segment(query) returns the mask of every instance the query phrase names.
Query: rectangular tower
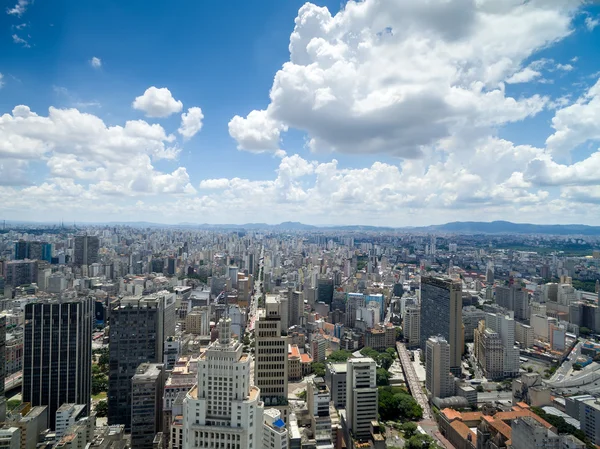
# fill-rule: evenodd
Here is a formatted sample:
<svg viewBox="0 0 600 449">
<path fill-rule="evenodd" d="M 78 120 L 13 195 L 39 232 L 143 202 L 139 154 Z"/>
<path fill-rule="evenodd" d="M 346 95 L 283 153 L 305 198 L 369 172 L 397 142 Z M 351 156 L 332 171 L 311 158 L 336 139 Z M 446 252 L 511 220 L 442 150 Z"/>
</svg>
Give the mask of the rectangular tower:
<svg viewBox="0 0 600 449">
<path fill-rule="evenodd" d="M 360 358 L 352 358 L 348 360 L 347 377 L 347 389 L 346 412 L 348 429 L 355 439 L 362 441 L 368 440 L 371 434 L 371 422 L 378 419 L 378 392 L 376 382 L 376 364 L 373 359 L 366 357 Z"/>
</svg>

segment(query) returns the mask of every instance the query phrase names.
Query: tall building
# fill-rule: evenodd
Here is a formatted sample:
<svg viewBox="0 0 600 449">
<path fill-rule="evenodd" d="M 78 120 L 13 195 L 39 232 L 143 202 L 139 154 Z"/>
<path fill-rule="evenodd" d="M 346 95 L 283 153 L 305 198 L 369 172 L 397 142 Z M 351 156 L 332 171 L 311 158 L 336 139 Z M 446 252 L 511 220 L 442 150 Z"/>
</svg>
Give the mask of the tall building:
<svg viewBox="0 0 600 449">
<path fill-rule="evenodd" d="M 446 340 L 442 337 L 433 336 L 427 340 L 426 349 L 426 387 L 432 397 L 444 398 L 454 395 L 454 388 L 453 379 L 450 370 L 450 346 Z"/>
<path fill-rule="evenodd" d="M 74 258 L 74 264 L 79 266 L 84 265 L 90 265 L 99 262 L 99 237 L 95 236 L 81 235 L 75 237 Z"/>
<path fill-rule="evenodd" d="M 198 361 L 198 383 L 187 394 L 183 409 L 183 449 L 212 448 L 246 449 L 251 448 L 262 448 L 263 406 L 259 399 L 260 391 L 258 387 L 249 385 L 251 362 L 250 356 L 243 352 L 242 343 L 231 338 L 230 318 L 221 318 L 217 324 L 219 338 L 207 348 Z"/>
<path fill-rule="evenodd" d="M 34 260 L 40 260 L 44 261 L 51 262 L 52 254 L 52 248 L 50 243 L 39 241 L 32 241 L 28 243 L 27 254 L 27 258 Z"/>
<path fill-rule="evenodd" d="M 318 279 L 317 286 L 317 302 L 323 302 L 330 305 L 333 299 L 334 285 L 334 279 Z"/>
<path fill-rule="evenodd" d="M 4 268 L 4 272 L 5 284 L 15 287 L 37 283 L 38 265 L 37 261 L 31 260 L 15 260 L 6 262 Z"/>
<path fill-rule="evenodd" d="M 485 322 L 482 320 L 474 333 L 474 354 L 479 365 L 484 372 L 487 379 L 494 380 L 501 380 L 504 376 L 504 350 L 500 335 L 495 331 L 486 327 Z"/>
<path fill-rule="evenodd" d="M 288 293 L 289 298 L 288 309 L 288 317 L 289 321 L 288 326 L 289 327 L 302 324 L 301 320 L 303 316 L 304 312 L 304 304 L 302 292 L 298 291 L 293 291 L 291 288 Z"/>
<path fill-rule="evenodd" d="M 267 408 L 276 408 L 281 411 L 282 417 L 287 423 L 288 411 L 288 365 L 287 361 L 288 347 L 287 329 L 282 329 L 281 316 L 283 305 L 276 295 L 267 295 L 265 303 L 265 310 L 260 312 L 258 319 L 255 323 L 255 335 L 256 339 L 254 375 L 255 379 L 254 383 L 261 390 L 261 399 Z"/>
<path fill-rule="evenodd" d="M 530 315 L 529 296 L 528 291 L 519 285 L 512 285 L 510 286 L 496 286 L 495 291 L 496 303 L 507 310 L 514 311 L 514 318 L 520 320 L 528 320 Z"/>
<path fill-rule="evenodd" d="M 321 441 L 327 440 L 331 440 L 331 419 L 329 411 L 330 397 L 330 391 L 324 379 L 317 376 L 307 383 L 307 403 L 308 411 L 311 423 L 311 431 L 314 437 Z"/>
<path fill-rule="evenodd" d="M 326 375 L 325 380 L 329 389 L 334 406 L 338 409 L 344 409 L 346 406 L 346 401 L 347 387 L 346 383 L 347 379 L 347 363 L 328 363 L 326 369 Z"/>
<path fill-rule="evenodd" d="M 352 329 L 355 325 L 357 314 L 358 309 L 365 306 L 365 298 L 363 294 L 357 293 L 348 293 L 346 297 L 346 326 Z"/>
<path fill-rule="evenodd" d="M 427 340 L 432 336 L 442 335 L 450 346 L 450 371 L 457 376 L 461 374 L 461 357 L 464 345 L 462 315 L 462 287 L 460 282 L 456 282 L 446 278 L 436 277 L 421 277 L 421 312 L 420 341 L 421 349 L 425 352 Z"/>
<path fill-rule="evenodd" d="M 15 242 L 14 257 L 15 260 L 21 260 L 28 259 L 28 242 L 24 240 L 20 240 Z"/>
<path fill-rule="evenodd" d="M 406 308 L 405 313 L 403 319 L 403 329 L 404 337 L 407 347 L 411 348 L 419 346 L 420 342 L 420 310 L 419 306 L 410 306 Z"/>
<path fill-rule="evenodd" d="M 162 363 L 164 354 L 164 343 L 167 337 L 175 334 L 176 317 L 175 312 L 175 294 L 164 291 L 152 295 L 142 296 L 126 297 L 111 303 L 110 310 L 109 382 L 108 395 L 108 419 L 109 425 L 123 424 L 128 431 L 131 427 L 131 398 L 132 386 L 131 381 L 140 363 Z"/>
<path fill-rule="evenodd" d="M 288 445 L 288 432 L 285 424 L 281 417 L 281 413 L 275 409 L 268 409 L 264 411 L 264 420 L 262 432 L 263 434 L 261 449 L 287 449 Z"/>
<path fill-rule="evenodd" d="M 485 322 L 486 327 L 496 332 L 500 337 L 503 348 L 503 363 L 504 377 L 515 377 L 519 374 L 520 364 L 519 358 L 520 356 L 519 349 L 515 345 L 515 320 L 509 316 L 497 313 L 486 313 Z"/>
<path fill-rule="evenodd" d="M 371 434 L 371 421 L 377 420 L 378 414 L 378 392 L 376 382 L 376 364 L 373 359 L 366 357 L 348 359 L 347 378 L 346 413 L 347 425 L 349 431 L 354 438 L 360 441 L 365 441 L 369 439 Z"/>
<path fill-rule="evenodd" d="M 6 317 L 0 314 L 0 361 L 3 363 L 0 363 L 0 422 L 4 422 L 6 417 L 6 409 L 5 386 L 5 382 L 6 368 L 8 365 L 6 354 Z"/>
<path fill-rule="evenodd" d="M 48 415 L 50 426 L 54 430 L 57 409 L 64 403 L 85 404 L 87 413 L 90 412 L 91 387 L 92 331 L 94 324 L 94 305 L 91 297 L 82 299 L 62 301 L 56 300 L 38 300 L 25 305 L 23 373 L 22 384 L 23 402 L 29 402 L 33 406 L 48 406 Z"/>
<path fill-rule="evenodd" d="M 152 443 L 156 434 L 162 431 L 162 407 L 163 401 L 162 399 L 165 380 L 164 364 L 141 363 L 132 379 L 131 432 L 131 449 L 147 449 L 152 448 Z"/>
</svg>

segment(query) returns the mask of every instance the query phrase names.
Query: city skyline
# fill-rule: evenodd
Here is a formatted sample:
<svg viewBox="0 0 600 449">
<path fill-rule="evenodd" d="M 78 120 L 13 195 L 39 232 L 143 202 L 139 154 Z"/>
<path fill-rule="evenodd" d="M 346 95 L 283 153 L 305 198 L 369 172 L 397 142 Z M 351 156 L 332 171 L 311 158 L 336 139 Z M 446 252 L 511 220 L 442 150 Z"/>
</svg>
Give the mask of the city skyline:
<svg viewBox="0 0 600 449">
<path fill-rule="evenodd" d="M 465 220 L 496 220 L 595 224 L 599 215 L 598 165 L 600 66 L 595 50 L 600 40 L 600 7 L 575 0 L 560 2 L 452 2 L 424 8 L 415 3 L 368 0 L 358 3 L 333 1 L 242 4 L 232 13 L 226 5 L 146 5 L 141 17 L 138 3 L 107 2 L 102 8 L 60 1 L 52 5 L 22 1 L 2 12 L 4 62 L 0 66 L 0 171 L 1 217 L 12 220 L 107 220 L 146 221 L 227 223 L 234 215 L 236 223 L 300 221 L 313 224 L 418 225 Z"/>
</svg>

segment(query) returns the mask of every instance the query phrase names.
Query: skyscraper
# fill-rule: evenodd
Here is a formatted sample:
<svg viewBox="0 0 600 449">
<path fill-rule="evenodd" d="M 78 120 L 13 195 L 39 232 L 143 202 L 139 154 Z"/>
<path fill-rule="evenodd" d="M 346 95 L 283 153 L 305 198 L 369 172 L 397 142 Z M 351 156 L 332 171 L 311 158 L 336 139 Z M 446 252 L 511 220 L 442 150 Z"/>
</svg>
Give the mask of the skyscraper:
<svg viewBox="0 0 600 449">
<path fill-rule="evenodd" d="M 74 264 L 79 266 L 84 265 L 90 265 L 99 262 L 99 237 L 96 236 L 80 235 L 75 237 L 74 258 Z"/>
<path fill-rule="evenodd" d="M 55 300 L 39 300 L 25 305 L 23 373 L 23 402 L 29 402 L 32 406 L 47 405 L 50 428 L 54 428 L 56 411 L 64 403 L 85 404 L 88 414 L 90 410 L 91 384 L 92 329 L 94 322 L 93 300 L 89 298 L 63 301 Z"/>
<path fill-rule="evenodd" d="M 6 408 L 5 387 L 6 361 L 6 317 L 1 315 L 0 316 L 0 361 L 3 361 L 0 364 L 0 422 L 4 422 L 6 417 Z"/>
<path fill-rule="evenodd" d="M 354 438 L 360 441 L 364 441 L 368 440 L 371 434 L 371 421 L 377 420 L 378 414 L 378 392 L 376 382 L 376 364 L 373 359 L 366 357 L 352 358 L 348 360 L 347 378 L 346 413 L 348 429 Z"/>
<path fill-rule="evenodd" d="M 4 269 L 5 284 L 15 287 L 26 285 L 37 282 L 38 268 L 37 261 L 31 260 L 16 260 L 6 262 Z"/>
<path fill-rule="evenodd" d="M 162 406 L 163 402 L 162 398 L 165 381 L 164 374 L 164 365 L 160 364 L 142 363 L 137 369 L 135 374 L 132 379 L 132 405 L 131 428 L 131 449 L 144 449 L 151 448 L 155 435 L 162 430 Z"/>
<path fill-rule="evenodd" d="M 17 260 L 23 260 L 28 258 L 28 242 L 24 240 L 20 240 L 15 242 L 14 259 Z"/>
<path fill-rule="evenodd" d="M 255 331 L 256 341 L 254 374 L 255 378 L 255 385 L 259 387 L 261 392 L 261 399 L 267 408 L 276 408 L 280 410 L 283 418 L 287 423 L 288 411 L 288 365 L 287 360 L 288 348 L 287 329 L 282 329 L 281 316 L 283 305 L 277 296 L 268 295 L 265 302 L 265 311 L 260 314 L 255 324 Z"/>
<path fill-rule="evenodd" d="M 425 352 L 427 340 L 432 336 L 442 335 L 450 346 L 450 371 L 457 376 L 461 373 L 461 355 L 463 351 L 462 318 L 462 298 L 461 293 L 462 287 L 460 282 L 456 282 L 446 278 L 436 277 L 421 277 L 421 312 L 420 341 L 421 349 Z"/>
<path fill-rule="evenodd" d="M 262 448 L 263 407 L 260 401 L 260 391 L 258 387 L 250 385 L 249 381 L 251 361 L 250 355 L 243 353 L 243 347 L 239 340 L 231 339 L 231 320 L 225 316 L 217 323 L 219 338 L 207 348 L 198 361 L 198 384 L 188 392 L 183 407 L 183 449 L 214 448 L 246 449 L 251 448 Z"/>
<path fill-rule="evenodd" d="M 454 391 L 450 369 L 450 346 L 446 340 L 442 337 L 434 336 L 428 339 L 426 345 L 426 388 L 433 397 L 445 398 L 453 395 Z"/>
<path fill-rule="evenodd" d="M 520 368 L 519 353 L 519 349 L 515 345 L 515 322 L 513 318 L 500 314 L 486 313 L 485 320 L 485 326 L 498 334 L 502 342 L 503 350 L 503 365 L 504 377 L 517 377 Z"/>
<path fill-rule="evenodd" d="M 131 428 L 131 398 L 132 386 L 131 381 L 140 363 L 163 363 L 163 347 L 166 337 L 175 334 L 175 294 L 164 291 L 152 295 L 123 298 L 112 303 L 110 309 L 109 381 L 108 398 L 108 420 L 110 425 L 117 424 L 124 424 L 127 430 Z"/>
</svg>

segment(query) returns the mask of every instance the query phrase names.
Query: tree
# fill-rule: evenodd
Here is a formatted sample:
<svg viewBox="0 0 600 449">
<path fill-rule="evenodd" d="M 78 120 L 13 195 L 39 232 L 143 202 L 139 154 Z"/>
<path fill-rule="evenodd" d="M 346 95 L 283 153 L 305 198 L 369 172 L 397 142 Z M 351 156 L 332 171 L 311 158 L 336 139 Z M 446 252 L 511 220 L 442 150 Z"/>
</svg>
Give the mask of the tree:
<svg viewBox="0 0 600 449">
<path fill-rule="evenodd" d="M 580 327 L 579 330 L 580 334 L 583 335 L 587 336 L 591 334 L 591 330 L 589 328 L 585 327 Z"/>
<path fill-rule="evenodd" d="M 578 371 L 583 369 L 583 366 L 581 364 L 577 363 L 574 363 L 572 367 L 574 371 Z"/>
<path fill-rule="evenodd" d="M 382 421 L 387 421 L 391 420 L 395 421 L 400 420 L 409 421 L 419 420 L 422 416 L 422 409 L 413 397 L 404 391 L 394 392 L 398 390 L 388 386 L 379 387 L 379 413 Z"/>
<path fill-rule="evenodd" d="M 302 391 L 296 395 L 299 399 L 306 400 L 307 395 L 307 391 L 305 390 Z"/>
<path fill-rule="evenodd" d="M 400 341 L 404 340 L 403 328 L 397 327 L 396 330 L 396 341 Z"/>
<path fill-rule="evenodd" d="M 407 443 L 406 448 L 409 449 L 422 449 L 426 448 L 431 449 L 439 447 L 432 438 L 428 435 L 421 434 L 417 434 L 410 438 Z"/>
<path fill-rule="evenodd" d="M 392 365 L 394 361 L 394 359 L 387 353 L 383 353 L 379 354 L 378 359 L 376 360 L 381 367 L 386 370 L 390 370 L 389 369 Z"/>
<path fill-rule="evenodd" d="M 324 363 L 319 362 L 313 362 L 311 366 L 312 370 L 313 373 L 318 377 L 324 377 L 326 372 Z"/>
<path fill-rule="evenodd" d="M 484 389 L 482 385 L 478 385 L 476 388 L 476 391 L 479 393 L 483 393 L 484 391 Z"/>
<path fill-rule="evenodd" d="M 383 368 L 377 368 L 376 373 L 376 380 L 377 386 L 385 386 L 389 385 L 389 380 L 391 377 L 391 373 L 390 373 L 386 370 Z"/>
<path fill-rule="evenodd" d="M 328 361 L 337 362 L 346 362 L 352 355 L 353 354 L 349 351 L 345 350 L 336 350 L 338 351 L 333 351 L 327 359 Z"/>
<path fill-rule="evenodd" d="M 405 439 L 407 439 L 407 440 L 411 438 L 416 434 L 417 430 L 417 425 L 413 422 L 409 422 L 402 424 L 401 429 L 404 435 Z"/>
<path fill-rule="evenodd" d="M 102 400 L 97 403 L 95 409 L 97 418 L 98 417 L 106 417 L 108 413 L 108 407 L 107 400 Z"/>
</svg>

